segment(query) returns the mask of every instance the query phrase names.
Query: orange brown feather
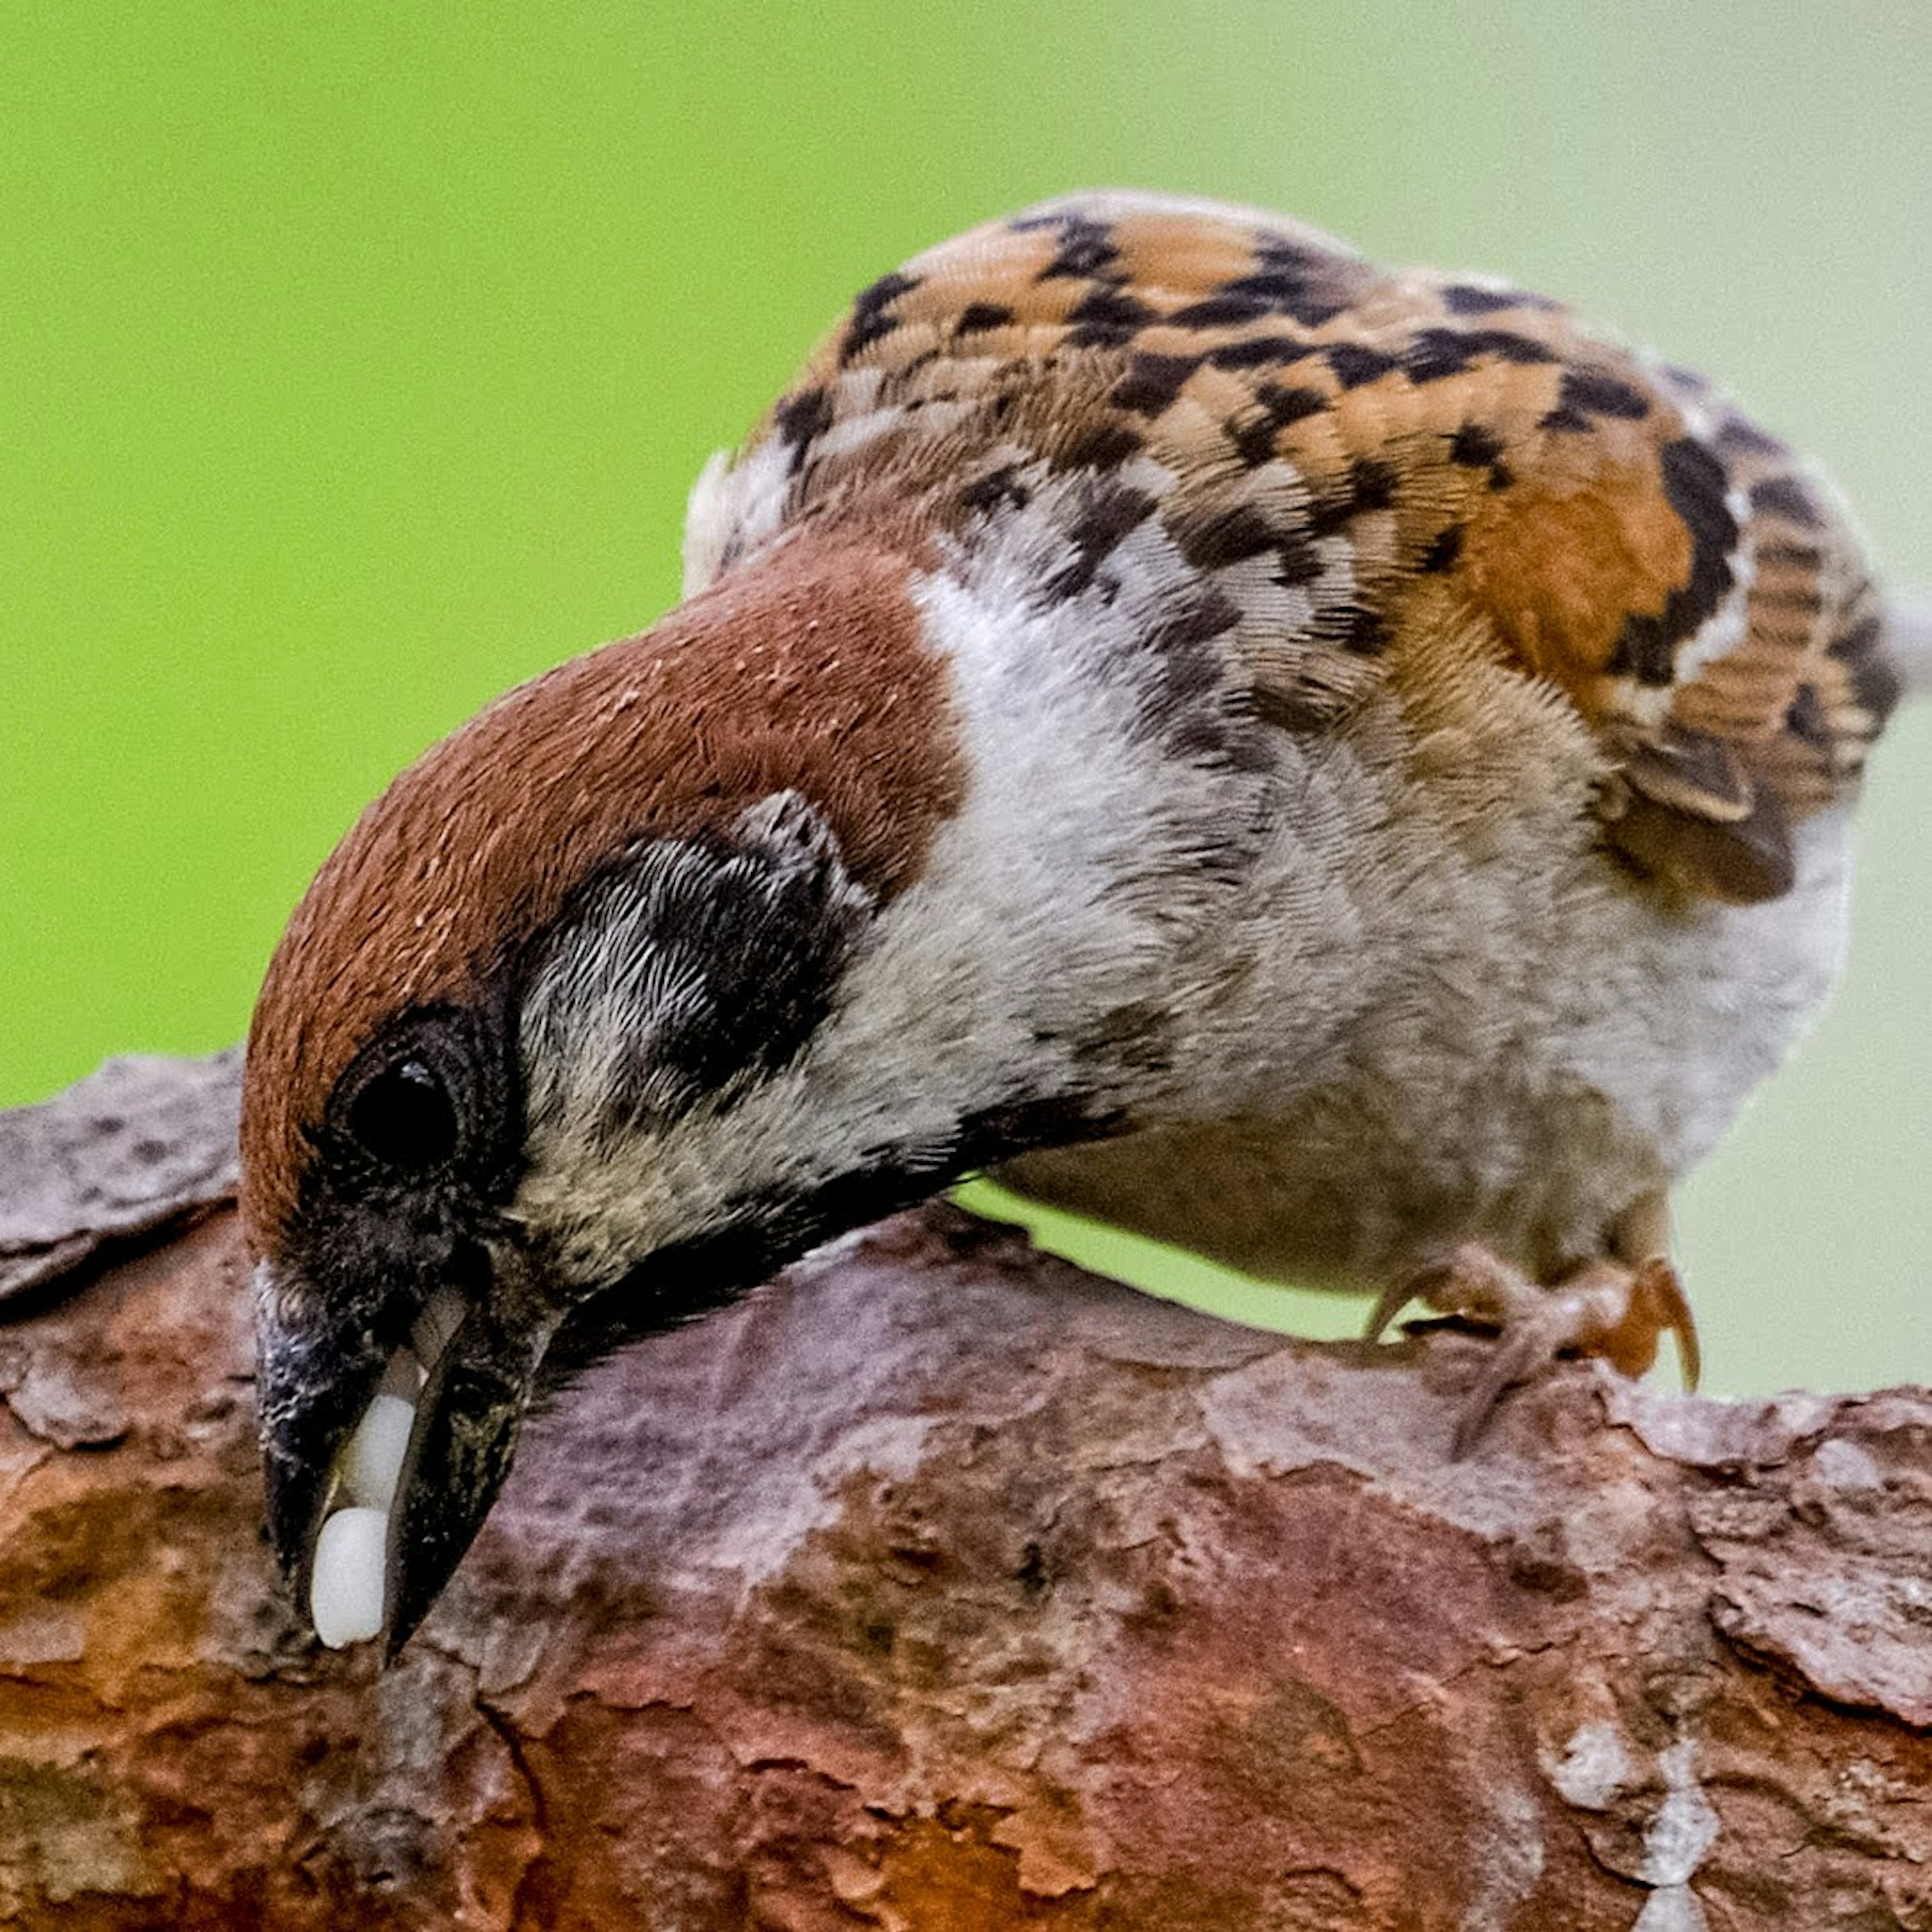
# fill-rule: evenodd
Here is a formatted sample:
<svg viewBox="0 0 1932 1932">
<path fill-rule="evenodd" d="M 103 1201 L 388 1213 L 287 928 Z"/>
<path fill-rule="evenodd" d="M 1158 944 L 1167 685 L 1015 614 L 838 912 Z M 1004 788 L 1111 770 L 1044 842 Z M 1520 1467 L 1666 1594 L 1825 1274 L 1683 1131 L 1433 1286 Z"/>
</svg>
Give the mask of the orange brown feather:
<svg viewBox="0 0 1932 1932">
<path fill-rule="evenodd" d="M 913 502 L 934 528 L 962 527 L 1006 475 L 1032 465 L 1118 470 L 1148 458 L 1172 481 L 1150 508 L 1205 569 L 1273 543 L 1279 583 L 1316 585 L 1305 651 L 1292 672 L 1315 715 L 1373 688 L 1388 640 L 1446 607 L 1478 627 L 1496 662 L 1560 689 L 1598 739 L 1610 774 L 1600 800 L 1604 841 L 1640 872 L 1690 893 L 1745 902 L 1778 896 L 1790 882 L 1790 826 L 1845 790 L 1897 694 L 1858 544 L 1834 504 L 1788 452 L 1684 372 L 1664 368 L 1589 332 L 1564 308 L 1522 290 L 1422 271 L 1385 273 L 1317 232 L 1268 214 L 1106 194 L 1053 203 L 942 244 L 862 294 L 752 441 L 794 445 L 788 518 L 908 517 Z M 1347 569 L 1317 582 L 1338 538 Z"/>
</svg>

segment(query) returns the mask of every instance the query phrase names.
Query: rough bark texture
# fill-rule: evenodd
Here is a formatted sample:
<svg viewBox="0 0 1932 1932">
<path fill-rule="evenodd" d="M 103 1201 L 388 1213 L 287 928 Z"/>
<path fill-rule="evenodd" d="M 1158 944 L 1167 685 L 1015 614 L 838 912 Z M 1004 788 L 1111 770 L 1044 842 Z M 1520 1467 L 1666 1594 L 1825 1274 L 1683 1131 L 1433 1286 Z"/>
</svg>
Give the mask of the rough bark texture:
<svg viewBox="0 0 1932 1932">
<path fill-rule="evenodd" d="M 1579 1366 L 1512 1400 L 1478 1455 L 1452 1464 L 1444 1448 L 1482 1345 L 1448 1334 L 1378 1350 L 1304 1345 L 1231 1327 L 1094 1280 L 941 1208 L 828 1251 L 744 1306 L 609 1364 L 531 1433 L 510 1489 L 443 1604 L 394 1668 L 312 1648 L 280 1594 L 259 1532 L 244 1278 L 225 1186 L 232 1070 L 144 1066 L 145 1113 L 98 1086 L 0 1122 L 0 1250 L 72 1256 L 200 1208 L 202 1218 L 164 1245 L 40 1282 L 0 1358 L 0 1920 L 17 1927 L 785 1928 L 1932 1928 L 1932 1397 L 1918 1391 L 1731 1406 L 1652 1394 Z"/>
</svg>

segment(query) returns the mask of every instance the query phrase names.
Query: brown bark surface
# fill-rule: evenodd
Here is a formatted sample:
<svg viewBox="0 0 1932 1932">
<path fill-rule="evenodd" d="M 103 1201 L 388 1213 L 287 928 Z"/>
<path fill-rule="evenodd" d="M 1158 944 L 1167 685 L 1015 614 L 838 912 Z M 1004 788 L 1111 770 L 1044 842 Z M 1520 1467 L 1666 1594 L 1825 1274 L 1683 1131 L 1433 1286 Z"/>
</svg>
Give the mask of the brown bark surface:
<svg viewBox="0 0 1932 1932">
<path fill-rule="evenodd" d="M 146 1066 L 0 1122 L 0 1258 L 50 1252 L 0 1348 L 0 1922 L 17 1927 L 784 1928 L 1108 1929 L 1932 1928 L 1932 1396 L 1921 1390 L 1730 1405 L 1652 1394 L 1577 1366 L 1512 1400 L 1476 1455 L 1452 1463 L 1444 1446 L 1484 1345 L 1450 1334 L 1378 1349 L 1306 1345 L 1227 1325 L 1094 1280 L 946 1208 L 902 1219 L 806 1263 L 745 1306 L 609 1363 L 530 1432 L 509 1490 L 441 1606 L 394 1666 L 316 1650 L 283 1598 L 260 1533 L 245 1280 L 226 1189 L 232 1068 Z M 130 1255 L 129 1236 L 200 1213 L 175 1237 Z"/>
</svg>

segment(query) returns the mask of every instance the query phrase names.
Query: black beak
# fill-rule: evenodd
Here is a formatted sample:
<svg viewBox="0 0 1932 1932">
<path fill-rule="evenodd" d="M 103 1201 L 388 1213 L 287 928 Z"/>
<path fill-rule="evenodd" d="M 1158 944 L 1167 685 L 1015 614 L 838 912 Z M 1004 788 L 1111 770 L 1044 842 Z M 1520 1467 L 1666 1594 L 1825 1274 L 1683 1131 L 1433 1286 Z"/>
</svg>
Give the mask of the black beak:
<svg viewBox="0 0 1932 1932">
<path fill-rule="evenodd" d="M 386 1562 L 384 1642 L 392 1658 L 430 1609 L 478 1532 L 509 1472 L 520 1432 L 556 1322 L 553 1317 L 533 1324 L 506 1322 L 497 1301 L 466 1313 L 429 1370 L 422 1388 L 391 1516 Z"/>
<path fill-rule="evenodd" d="M 258 1395 L 268 1526 L 280 1561 L 305 1616 L 311 1599 L 316 1548 L 325 1518 L 346 1500 L 338 1469 L 345 1448 L 384 1382 L 424 1371 L 415 1401 L 416 1414 L 388 1510 L 380 1634 L 392 1657 L 422 1622 L 469 1547 L 502 1485 L 558 1316 L 513 1255 L 502 1256 L 487 1294 L 448 1298 L 454 1312 L 430 1322 L 412 1309 L 414 1346 L 390 1350 L 376 1338 L 386 1324 L 380 1319 L 348 1325 L 312 1319 L 313 1298 L 290 1294 L 269 1268 L 257 1279 Z"/>
<path fill-rule="evenodd" d="M 305 1617 L 313 1602 L 316 1552 L 326 1517 L 357 1498 L 340 1472 L 345 1451 L 380 1390 L 410 1389 L 416 1411 L 388 1508 L 380 1634 L 392 1657 L 422 1622 L 470 1545 L 503 1484 L 531 1402 L 625 1343 L 681 1324 L 734 1300 L 826 1232 L 859 1219 L 840 1213 L 806 1214 L 773 1229 L 748 1218 L 700 1239 L 665 1246 L 617 1283 L 587 1298 L 564 1290 L 520 1242 L 506 1238 L 467 1250 L 450 1265 L 442 1285 L 425 1294 L 421 1283 L 316 1292 L 299 1273 L 265 1262 L 256 1274 L 257 1394 L 268 1526 L 282 1566 Z"/>
</svg>

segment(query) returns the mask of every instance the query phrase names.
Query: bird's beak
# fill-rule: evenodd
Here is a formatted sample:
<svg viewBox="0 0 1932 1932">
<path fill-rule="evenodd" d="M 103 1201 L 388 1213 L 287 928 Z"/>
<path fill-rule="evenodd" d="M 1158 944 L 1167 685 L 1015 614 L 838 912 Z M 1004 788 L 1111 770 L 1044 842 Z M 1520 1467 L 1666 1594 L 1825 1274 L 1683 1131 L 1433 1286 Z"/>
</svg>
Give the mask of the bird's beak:
<svg viewBox="0 0 1932 1932">
<path fill-rule="evenodd" d="M 314 1302 L 266 1265 L 257 1276 L 258 1392 L 269 1528 L 284 1570 L 324 1641 L 334 1646 L 380 1636 L 392 1656 L 426 1616 L 478 1532 L 506 1478 L 541 1365 L 560 1319 L 512 1257 L 503 1257 L 486 1294 L 437 1290 L 414 1315 L 406 1346 L 386 1351 L 374 1339 L 380 1322 L 317 1322 Z"/>
</svg>

